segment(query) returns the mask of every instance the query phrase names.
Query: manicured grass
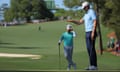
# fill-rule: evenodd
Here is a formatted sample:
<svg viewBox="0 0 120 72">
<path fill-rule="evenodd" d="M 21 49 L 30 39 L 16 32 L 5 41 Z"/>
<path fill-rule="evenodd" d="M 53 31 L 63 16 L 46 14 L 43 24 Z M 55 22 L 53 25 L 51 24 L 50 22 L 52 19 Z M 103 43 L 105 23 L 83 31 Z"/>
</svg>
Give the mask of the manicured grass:
<svg viewBox="0 0 120 72">
<path fill-rule="evenodd" d="M 5 28 L 1 26 L 0 29 L 0 53 L 9 53 L 28 54 L 35 54 L 44 56 L 42 58 L 37 60 L 33 60 L 28 58 L 8 58 L 0 57 L 0 70 L 38 70 L 59 70 L 59 63 L 58 50 L 58 46 L 57 44 L 59 39 L 61 35 L 65 30 L 67 22 L 63 21 L 56 21 L 52 22 L 48 22 L 37 24 L 28 24 L 16 26 L 9 26 Z M 77 66 L 77 70 L 84 70 L 84 68 L 88 66 L 88 57 L 85 42 L 85 38 L 84 25 L 79 26 L 77 25 L 73 25 L 75 32 L 76 30 L 77 36 L 74 40 L 74 47 L 73 60 L 76 62 Z M 98 66 L 99 70 L 120 70 L 120 57 L 115 56 L 107 52 L 106 52 L 101 56 L 99 53 L 97 54 L 98 58 Z M 112 30 L 107 28 L 103 26 L 101 26 L 102 33 L 103 43 L 104 48 L 106 48 L 107 38 L 107 33 L 111 32 Z M 64 57 L 63 51 L 63 47 L 61 44 L 61 70 L 66 70 L 67 63 Z M 96 45 L 96 49 L 99 49 L 98 39 L 97 38 Z M 41 26 L 41 30 L 39 30 L 39 26 Z"/>
</svg>

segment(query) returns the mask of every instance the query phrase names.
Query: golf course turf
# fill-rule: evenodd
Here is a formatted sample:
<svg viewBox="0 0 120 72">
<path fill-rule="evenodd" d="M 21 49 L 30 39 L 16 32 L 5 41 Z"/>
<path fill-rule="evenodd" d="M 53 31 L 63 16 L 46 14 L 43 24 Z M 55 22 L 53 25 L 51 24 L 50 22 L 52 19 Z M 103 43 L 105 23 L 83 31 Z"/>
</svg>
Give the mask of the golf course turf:
<svg viewBox="0 0 120 72">
<path fill-rule="evenodd" d="M 0 70 L 27 70 L 31 71 L 51 70 L 59 70 L 59 51 L 57 43 L 61 35 L 65 30 L 67 22 L 63 21 L 50 21 L 52 22 L 47 22 L 36 24 L 27 24 L 12 26 L 7 26 L 6 28 L 2 26 L 0 26 L 0 53 L 20 54 L 41 55 L 43 56 L 39 59 L 32 59 L 25 57 L 0 57 Z M 76 62 L 77 66 L 77 70 L 80 71 L 84 70 L 88 65 L 89 64 L 87 50 L 86 51 L 85 38 L 84 25 L 79 26 L 77 25 L 72 24 L 74 29 L 74 30 L 77 34 L 76 38 L 74 40 L 74 45 L 73 60 Z M 107 70 L 118 70 L 119 72 L 120 68 L 120 57 L 118 56 L 112 55 L 112 54 L 108 52 L 104 52 L 103 55 L 100 55 L 100 53 L 97 53 L 98 63 L 98 70 L 102 71 Z M 104 49 L 106 49 L 107 39 L 108 41 L 107 34 L 112 31 L 114 31 L 113 30 L 103 26 L 104 25 L 101 25 L 103 44 Z M 63 47 L 63 43 L 60 48 L 61 48 L 61 70 L 66 70 L 67 64 L 67 62 L 64 56 Z M 96 50 L 99 50 L 99 46 L 98 39 L 97 37 L 96 44 Z M 40 30 L 39 28 L 40 26 Z"/>
</svg>

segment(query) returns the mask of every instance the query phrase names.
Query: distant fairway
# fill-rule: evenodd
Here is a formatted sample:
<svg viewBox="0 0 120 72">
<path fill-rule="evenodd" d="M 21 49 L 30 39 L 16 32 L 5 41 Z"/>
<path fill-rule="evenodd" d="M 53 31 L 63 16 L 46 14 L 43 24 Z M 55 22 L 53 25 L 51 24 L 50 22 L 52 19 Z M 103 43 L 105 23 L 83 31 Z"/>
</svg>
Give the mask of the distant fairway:
<svg viewBox="0 0 120 72">
<path fill-rule="evenodd" d="M 19 58 L 13 57 L 0 57 L 0 70 L 33 70 L 37 71 L 42 70 L 59 70 L 59 65 L 58 50 L 58 46 L 57 44 L 59 39 L 61 35 L 65 30 L 65 25 L 66 27 L 67 22 L 63 21 L 55 21 L 53 22 L 48 22 L 37 24 L 28 24 L 16 26 L 9 26 L 5 28 L 1 26 L 0 27 L 0 53 L 5 53 L 24 54 L 29 54 L 38 55 L 42 55 L 41 59 L 32 59 L 23 57 Z M 73 25 L 75 32 L 76 30 L 77 36 L 74 40 L 74 48 L 73 59 L 76 63 L 77 65 L 77 70 L 84 70 L 84 68 L 88 66 L 88 59 L 86 47 L 85 42 L 85 38 L 84 25 L 80 26 L 76 25 Z M 98 52 L 98 66 L 99 70 L 120 70 L 120 57 L 115 56 L 107 52 L 106 52 L 101 56 Z M 107 33 L 113 31 L 103 26 L 101 26 L 103 41 L 104 48 L 106 48 L 107 38 Z M 61 70 L 66 70 L 67 63 L 64 57 L 63 51 L 63 47 L 61 44 Z M 99 49 L 98 40 L 98 38 L 96 44 L 96 49 Z M 41 30 L 39 30 L 39 25 L 41 28 Z"/>
</svg>

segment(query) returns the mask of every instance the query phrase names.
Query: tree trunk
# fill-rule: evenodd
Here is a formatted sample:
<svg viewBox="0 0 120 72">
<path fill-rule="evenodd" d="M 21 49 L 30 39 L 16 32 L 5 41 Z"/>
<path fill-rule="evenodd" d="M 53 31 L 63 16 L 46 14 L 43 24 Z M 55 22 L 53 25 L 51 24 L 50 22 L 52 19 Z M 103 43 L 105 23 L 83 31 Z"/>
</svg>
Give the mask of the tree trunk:
<svg viewBox="0 0 120 72">
<path fill-rule="evenodd" d="M 100 1 L 96 0 L 96 5 L 97 17 L 97 24 L 99 37 L 99 42 L 100 52 L 101 56 L 103 53 L 103 49 L 102 38 L 100 25 L 99 20 L 99 2 Z"/>
</svg>

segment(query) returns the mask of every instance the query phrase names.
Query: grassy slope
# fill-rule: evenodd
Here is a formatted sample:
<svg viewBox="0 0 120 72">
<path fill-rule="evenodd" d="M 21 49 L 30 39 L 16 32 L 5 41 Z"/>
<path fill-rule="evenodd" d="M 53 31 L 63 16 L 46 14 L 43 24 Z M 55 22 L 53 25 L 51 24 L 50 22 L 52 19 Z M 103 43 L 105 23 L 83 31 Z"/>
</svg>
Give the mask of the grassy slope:
<svg viewBox="0 0 120 72">
<path fill-rule="evenodd" d="M 58 63 L 58 48 L 57 43 L 60 36 L 65 30 L 65 26 L 67 23 L 63 21 L 58 21 L 54 22 L 49 22 L 37 24 L 33 24 L 17 26 L 11 26 L 6 28 L 0 27 L 0 52 L 11 53 L 17 53 L 34 54 L 43 55 L 42 59 L 38 60 L 33 60 L 26 58 L 0 58 L 0 70 L 58 70 L 59 68 Z M 83 25 L 81 26 L 73 25 L 74 29 L 77 33 L 77 37 L 75 39 L 74 47 L 75 45 L 73 59 L 77 64 L 78 70 L 81 70 L 85 68 L 88 64 L 88 58 L 86 50 L 85 41 L 84 27 Z M 119 65 L 120 67 L 120 58 L 112 55 L 109 53 L 104 53 L 103 57 L 102 55 L 101 57 L 99 53 L 98 56 L 98 65 L 100 70 L 120 70 Z M 106 36 L 111 30 L 102 26 L 102 32 L 104 48 L 106 47 L 107 38 Z M 61 46 L 61 63 L 62 61 L 61 68 L 64 70 L 66 70 L 67 63 L 64 57 L 63 52 L 63 46 Z M 96 48 L 97 49 L 99 48 L 98 44 L 98 40 L 97 39 Z M 38 27 L 41 26 L 41 30 L 39 32 Z"/>
</svg>

